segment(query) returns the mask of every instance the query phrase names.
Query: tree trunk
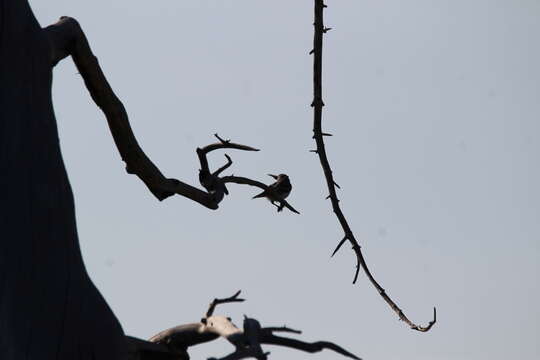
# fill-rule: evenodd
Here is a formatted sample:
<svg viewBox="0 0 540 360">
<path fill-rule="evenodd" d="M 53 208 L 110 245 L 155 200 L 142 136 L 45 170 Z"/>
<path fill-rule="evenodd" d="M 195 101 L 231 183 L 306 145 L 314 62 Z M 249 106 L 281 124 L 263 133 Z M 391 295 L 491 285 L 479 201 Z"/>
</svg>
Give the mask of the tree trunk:
<svg viewBox="0 0 540 360">
<path fill-rule="evenodd" d="M 126 346 L 122 328 L 112 312 L 91 281 L 84 267 L 78 242 L 72 193 L 61 155 L 51 96 L 52 74 L 51 51 L 47 37 L 36 20 L 26 0 L 0 0 L 0 263 L 0 360 L 48 359 L 81 359 L 106 360 L 126 359 Z"/>
</svg>

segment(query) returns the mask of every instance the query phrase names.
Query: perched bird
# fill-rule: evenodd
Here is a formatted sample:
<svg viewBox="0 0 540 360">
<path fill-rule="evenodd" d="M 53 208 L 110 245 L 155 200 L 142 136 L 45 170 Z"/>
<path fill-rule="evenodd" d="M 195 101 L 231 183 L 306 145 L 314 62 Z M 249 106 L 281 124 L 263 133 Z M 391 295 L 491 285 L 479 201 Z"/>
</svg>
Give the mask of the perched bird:
<svg viewBox="0 0 540 360">
<path fill-rule="evenodd" d="M 267 174 L 277 180 L 270 185 L 264 191 L 257 195 L 252 199 L 265 197 L 274 205 L 280 207 L 274 203 L 285 199 L 291 193 L 292 187 L 289 178 L 286 174 L 281 174 L 277 175 Z"/>
</svg>

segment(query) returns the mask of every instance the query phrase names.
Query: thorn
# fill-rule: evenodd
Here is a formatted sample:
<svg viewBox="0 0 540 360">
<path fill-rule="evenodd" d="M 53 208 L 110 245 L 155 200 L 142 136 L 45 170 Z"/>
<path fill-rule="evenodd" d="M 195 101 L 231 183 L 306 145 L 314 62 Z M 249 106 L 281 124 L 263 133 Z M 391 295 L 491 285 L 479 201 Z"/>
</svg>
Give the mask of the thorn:
<svg viewBox="0 0 540 360">
<path fill-rule="evenodd" d="M 327 27 L 323 29 L 323 33 L 325 33 L 333 29 L 329 27 Z"/>
<path fill-rule="evenodd" d="M 329 133 L 322 133 L 322 136 L 333 136 L 333 134 Z"/>
<path fill-rule="evenodd" d="M 357 263 L 355 275 L 353 280 L 353 284 L 355 284 L 358 278 L 360 267 L 360 265 L 358 261 L 357 262 Z"/>
<path fill-rule="evenodd" d="M 309 150 L 309 152 L 318 153 L 318 150 Z"/>
<path fill-rule="evenodd" d="M 341 189 L 339 185 L 334 181 L 333 180 L 333 184 L 339 189 Z"/>
<path fill-rule="evenodd" d="M 324 199 L 327 200 L 331 198 L 331 195 L 329 195 Z"/>
<path fill-rule="evenodd" d="M 340 242 L 335 249 L 331 256 L 332 257 L 333 257 L 345 242 L 348 239 L 346 235 Z"/>
<path fill-rule="evenodd" d="M 309 56 L 310 55 L 314 54 L 314 49 L 313 49 L 309 52 Z"/>
</svg>

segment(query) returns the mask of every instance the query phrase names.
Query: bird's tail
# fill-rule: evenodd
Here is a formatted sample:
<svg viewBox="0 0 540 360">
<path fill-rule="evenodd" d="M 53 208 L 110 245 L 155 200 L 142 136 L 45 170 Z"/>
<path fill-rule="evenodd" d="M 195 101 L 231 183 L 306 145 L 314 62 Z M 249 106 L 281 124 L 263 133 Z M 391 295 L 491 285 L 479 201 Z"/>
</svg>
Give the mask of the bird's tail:
<svg viewBox="0 0 540 360">
<path fill-rule="evenodd" d="M 266 197 L 266 190 L 257 195 L 253 196 L 252 200 L 253 199 Z"/>
</svg>

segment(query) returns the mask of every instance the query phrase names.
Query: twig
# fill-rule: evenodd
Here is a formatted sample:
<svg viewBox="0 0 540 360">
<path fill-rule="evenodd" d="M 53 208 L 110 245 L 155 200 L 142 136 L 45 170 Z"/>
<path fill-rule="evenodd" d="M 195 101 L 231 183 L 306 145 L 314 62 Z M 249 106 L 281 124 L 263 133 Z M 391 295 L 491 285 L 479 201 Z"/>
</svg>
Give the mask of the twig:
<svg viewBox="0 0 540 360">
<path fill-rule="evenodd" d="M 217 143 L 213 143 L 203 147 L 204 148 L 197 148 L 196 150 L 201 166 L 201 170 L 210 172 L 208 163 L 206 155 L 210 152 L 219 149 L 236 149 L 246 151 L 259 151 L 259 149 L 248 146 L 242 144 L 232 143 L 230 139 L 226 140 L 222 139 L 217 133 L 213 135 L 220 141 Z"/>
<path fill-rule="evenodd" d="M 276 332 L 285 332 L 298 334 L 302 334 L 302 331 L 289 328 L 285 326 L 281 326 L 283 327 L 268 327 L 262 328 L 262 331 L 269 332 L 269 333 Z"/>
<path fill-rule="evenodd" d="M 434 318 L 428 325 L 424 327 L 417 325 L 408 319 L 404 313 L 386 293 L 384 289 L 380 286 L 371 273 L 364 259 L 360 246 L 355 237 L 340 207 L 336 192 L 336 187 L 339 187 L 334 179 L 332 171 L 327 155 L 323 136 L 326 135 L 322 130 L 322 110 L 324 105 L 322 93 L 322 60 L 323 38 L 325 32 L 324 19 L 324 0 L 314 0 L 314 39 L 313 50 L 314 54 L 313 71 L 314 98 L 311 106 L 314 108 L 314 137 L 317 147 L 316 152 L 319 157 L 326 181 L 333 210 L 343 229 L 344 233 L 344 237 L 333 252 L 332 257 L 340 248 L 347 239 L 351 244 L 357 258 L 357 264 L 353 284 L 357 280 L 359 269 L 362 268 L 372 284 L 382 297 L 399 317 L 402 320 L 409 325 L 412 329 L 423 332 L 429 331 L 436 321 L 436 311 L 434 308 Z"/>
<path fill-rule="evenodd" d="M 212 316 L 216 306 L 220 304 L 236 302 L 243 302 L 246 300 L 242 298 L 238 298 L 242 290 L 238 290 L 235 294 L 227 298 L 220 299 L 218 298 L 214 298 L 214 299 L 210 304 L 208 309 L 206 313 L 206 318 Z"/>
</svg>

